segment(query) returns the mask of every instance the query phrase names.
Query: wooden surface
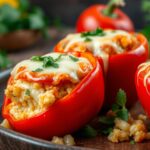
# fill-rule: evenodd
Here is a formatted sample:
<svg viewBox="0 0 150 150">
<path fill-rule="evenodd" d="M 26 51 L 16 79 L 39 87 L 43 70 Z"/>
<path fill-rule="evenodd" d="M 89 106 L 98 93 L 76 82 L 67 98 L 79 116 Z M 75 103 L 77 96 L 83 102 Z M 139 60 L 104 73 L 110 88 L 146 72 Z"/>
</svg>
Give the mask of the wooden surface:
<svg viewBox="0 0 150 150">
<path fill-rule="evenodd" d="M 36 55 L 40 55 L 50 52 L 48 51 L 52 51 L 53 46 L 63 37 L 64 37 L 66 33 L 68 33 L 73 30 L 65 30 L 65 32 L 64 32 L 61 30 L 57 31 L 52 29 L 51 31 L 50 29 L 50 33 L 52 36 L 53 37 L 49 40 L 45 42 L 42 40 L 40 40 L 37 44 L 30 48 L 15 52 L 16 53 L 10 53 L 9 55 L 10 59 L 14 62 L 14 64 L 24 59 L 30 58 L 31 56 Z M 100 136 L 99 136 L 95 138 L 85 139 L 76 139 L 77 146 L 84 147 L 93 148 L 91 149 L 110 150 L 149 150 L 150 148 L 150 141 L 139 144 L 132 145 L 128 142 L 121 143 L 117 144 L 114 144 L 108 141 L 106 137 Z M 2 149 L 3 150 L 7 149 L 9 150 L 13 149 L 14 150 L 19 150 L 21 146 L 19 140 L 20 138 L 17 139 L 7 138 L 6 134 L 0 132 L 0 150 Z M 33 150 L 40 149 L 44 150 L 51 149 L 57 149 L 57 147 L 53 148 L 50 147 L 46 148 L 42 148 L 37 146 L 33 146 L 23 142 L 23 148 L 20 149 L 35 149 Z M 134 115 L 143 111 L 139 103 L 135 105 L 135 106 L 131 111 Z M 62 149 L 65 149 L 63 146 Z"/>
</svg>

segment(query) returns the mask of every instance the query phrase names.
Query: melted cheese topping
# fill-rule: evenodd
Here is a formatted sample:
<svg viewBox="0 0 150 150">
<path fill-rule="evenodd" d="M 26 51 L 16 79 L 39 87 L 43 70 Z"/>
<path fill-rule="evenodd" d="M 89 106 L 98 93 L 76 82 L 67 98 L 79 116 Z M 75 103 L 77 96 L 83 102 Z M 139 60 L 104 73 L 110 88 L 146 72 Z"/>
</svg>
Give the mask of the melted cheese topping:
<svg viewBox="0 0 150 150">
<path fill-rule="evenodd" d="M 72 55 L 67 54 L 55 53 L 51 53 L 46 55 L 46 59 L 49 55 L 50 56 L 55 60 L 57 57 L 57 61 L 54 61 L 58 64 L 57 68 L 51 65 L 52 66 L 43 67 L 43 61 L 41 61 L 25 60 L 16 65 L 12 72 L 13 79 L 7 86 L 6 91 L 5 89 L 5 94 L 7 98 L 11 99 L 11 103 L 7 105 L 9 112 L 15 119 L 19 120 L 31 117 L 43 112 L 56 102 L 57 100 L 61 99 L 72 92 L 72 91 L 81 80 L 84 76 L 85 76 L 91 71 L 93 67 L 91 63 L 86 58 L 82 57 L 76 57 Z M 53 75 L 52 77 L 54 81 L 58 82 L 60 78 L 65 81 L 71 81 L 69 82 L 64 82 L 60 84 L 56 84 L 52 83 L 53 84 L 47 84 L 43 82 L 39 83 L 33 80 L 33 81 L 24 80 L 20 77 L 19 79 L 19 74 L 24 73 L 29 73 L 39 68 L 42 68 L 43 70 L 37 73 L 44 76 L 45 75 Z M 25 70 L 20 70 L 21 67 L 25 68 Z M 72 77 L 73 81 L 69 79 Z M 68 80 L 68 76 L 70 77 Z"/>
<path fill-rule="evenodd" d="M 70 57 L 70 55 L 62 55 L 62 56 L 57 63 L 59 66 L 58 68 L 52 67 L 54 66 L 43 68 L 43 63 L 39 61 L 25 60 L 16 65 L 11 74 L 14 77 L 18 77 L 16 76 L 20 74 L 18 72 L 19 68 L 26 66 L 25 67 L 27 68 L 23 71 L 26 71 L 31 72 L 39 68 L 41 68 L 44 70 L 40 72 L 37 72 L 42 75 L 43 74 L 49 74 L 47 75 L 53 74 L 54 76 L 53 80 L 57 80 L 60 75 L 63 74 L 70 75 L 68 76 L 76 82 L 80 81 L 79 80 L 78 71 L 79 73 L 79 71 L 84 73 L 82 69 L 81 69 L 79 64 L 82 63 L 87 65 L 90 70 L 92 70 L 92 66 L 89 61 L 85 58 L 81 57 L 78 58 L 78 61 L 73 61 Z M 61 54 L 59 53 L 51 53 L 44 56 L 50 56 L 54 59 L 58 58 Z M 28 76 L 30 76 L 29 73 Z"/>
<path fill-rule="evenodd" d="M 137 76 L 138 78 L 142 72 L 146 70 L 148 70 L 146 74 L 144 76 L 144 81 L 143 79 L 144 85 L 144 86 L 148 94 L 150 95 L 150 91 L 148 89 L 147 81 L 149 81 L 150 83 L 150 62 L 148 62 L 141 64 L 138 68 L 139 70 Z M 138 84 L 139 84 L 139 83 L 138 82 Z"/>
<path fill-rule="evenodd" d="M 67 43 L 64 49 L 64 52 L 67 52 L 73 44 L 83 42 L 88 50 L 90 51 L 96 56 L 102 57 L 104 65 L 105 70 L 107 70 L 108 64 L 108 62 L 109 54 L 103 50 L 103 46 L 107 45 L 113 47 L 116 53 L 116 54 L 120 54 L 125 52 L 125 49 L 118 44 L 118 41 L 114 41 L 114 38 L 118 36 L 125 36 L 128 41 L 132 41 L 133 36 L 127 32 L 120 30 L 105 30 L 103 36 L 88 36 L 90 39 L 91 40 L 87 42 L 85 41 L 86 37 L 81 37 L 81 34 L 72 34 L 68 35 L 65 39 L 67 42 L 65 43 Z"/>
</svg>

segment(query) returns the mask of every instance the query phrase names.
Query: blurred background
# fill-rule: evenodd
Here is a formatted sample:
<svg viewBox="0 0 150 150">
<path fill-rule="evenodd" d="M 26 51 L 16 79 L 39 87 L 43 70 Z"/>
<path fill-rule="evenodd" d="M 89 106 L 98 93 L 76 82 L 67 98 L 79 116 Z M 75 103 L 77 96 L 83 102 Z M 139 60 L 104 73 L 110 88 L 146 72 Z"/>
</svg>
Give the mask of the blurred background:
<svg viewBox="0 0 150 150">
<path fill-rule="evenodd" d="M 108 0 L 43 0 L 30 0 L 32 4 L 34 4 L 38 5 L 43 8 L 45 12 L 50 19 L 53 18 L 60 18 L 65 25 L 74 27 L 77 18 L 84 9 L 90 6 L 90 5 L 103 3 L 104 4 L 108 3 Z M 124 0 L 126 1 L 126 5 L 122 10 L 126 12 L 131 18 L 134 22 L 136 29 L 140 29 L 144 27 L 147 23 L 143 15 L 144 15 L 143 11 L 142 10 L 142 5 L 144 1 L 145 0 Z"/>
</svg>

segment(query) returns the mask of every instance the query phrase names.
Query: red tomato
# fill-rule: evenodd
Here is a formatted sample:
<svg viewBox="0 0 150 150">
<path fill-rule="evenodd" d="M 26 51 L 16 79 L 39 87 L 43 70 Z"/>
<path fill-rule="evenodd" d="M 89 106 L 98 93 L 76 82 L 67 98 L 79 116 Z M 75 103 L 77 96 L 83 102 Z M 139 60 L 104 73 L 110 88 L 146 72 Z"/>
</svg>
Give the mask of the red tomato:
<svg viewBox="0 0 150 150">
<path fill-rule="evenodd" d="M 144 109 L 149 117 L 150 117 L 150 62 L 146 62 L 148 63 L 141 64 L 138 68 L 135 76 L 135 82 L 137 91 L 139 98 L 140 101 Z"/>
<path fill-rule="evenodd" d="M 77 32 L 81 32 L 94 30 L 99 27 L 105 29 L 116 29 L 125 30 L 129 32 L 133 32 L 134 30 L 134 26 L 130 18 L 124 13 L 119 9 L 115 9 L 113 13 L 117 15 L 118 16 L 114 18 L 109 16 L 104 15 L 102 12 L 107 6 L 105 5 L 95 5 L 91 6 L 82 12 L 78 19 L 77 20 L 76 28 Z"/>
<path fill-rule="evenodd" d="M 15 120 L 15 119 L 9 112 L 7 108 L 7 105 L 12 101 L 6 97 L 3 105 L 3 109 L 2 111 L 3 117 L 7 119 L 10 123 L 14 130 L 33 136 L 46 139 L 50 138 L 53 136 L 62 136 L 65 134 L 71 133 L 77 130 L 83 126 L 91 120 L 100 110 L 102 106 L 104 97 L 104 86 L 103 75 L 101 67 L 98 62 L 91 54 L 87 53 L 81 54 L 78 53 L 78 55 L 85 57 L 89 60 L 94 67 L 94 69 L 85 77 L 83 79 L 70 94 L 61 99 L 56 102 L 51 106 L 44 112 L 33 117 L 27 119 L 21 120 Z M 97 85 L 97 88 L 95 88 L 95 85 Z M 12 78 L 9 82 L 11 82 Z"/>
</svg>

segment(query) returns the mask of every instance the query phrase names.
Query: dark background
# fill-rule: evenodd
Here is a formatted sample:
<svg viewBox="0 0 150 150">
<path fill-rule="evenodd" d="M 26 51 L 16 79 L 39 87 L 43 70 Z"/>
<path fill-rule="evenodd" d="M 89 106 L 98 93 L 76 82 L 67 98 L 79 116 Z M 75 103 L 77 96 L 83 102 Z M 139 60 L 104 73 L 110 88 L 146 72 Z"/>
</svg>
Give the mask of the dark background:
<svg viewBox="0 0 150 150">
<path fill-rule="evenodd" d="M 31 2 L 32 3 L 40 6 L 44 9 L 45 13 L 50 17 L 48 18 L 56 18 L 56 17 L 60 18 L 65 25 L 74 27 L 77 18 L 79 15 L 84 9 L 92 4 L 102 3 L 106 3 L 109 1 L 107 0 L 30 0 Z M 146 24 L 143 17 L 141 9 L 141 0 L 126 0 L 126 7 L 122 9 L 131 17 L 131 18 L 134 22 L 136 29 L 140 29 L 146 25 Z"/>
</svg>

